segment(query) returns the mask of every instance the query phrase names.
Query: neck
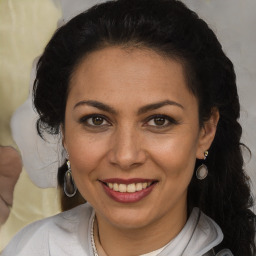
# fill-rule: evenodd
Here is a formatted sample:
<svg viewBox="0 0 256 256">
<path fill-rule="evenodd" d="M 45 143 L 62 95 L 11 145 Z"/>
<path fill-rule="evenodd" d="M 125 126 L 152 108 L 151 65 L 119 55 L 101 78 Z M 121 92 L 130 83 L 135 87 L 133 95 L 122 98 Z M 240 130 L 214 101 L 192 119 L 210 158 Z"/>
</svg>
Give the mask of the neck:
<svg viewBox="0 0 256 256">
<path fill-rule="evenodd" d="M 99 255 L 102 256 L 108 255 L 109 256 L 115 256 L 119 255 L 126 256 L 136 256 L 150 252 L 158 249 L 166 245 L 170 241 L 177 236 L 184 226 L 187 220 L 187 210 L 186 206 L 181 206 L 180 208 L 174 209 L 167 214 L 162 217 L 143 227 L 137 228 L 122 228 L 112 225 L 103 218 L 98 214 L 96 213 L 98 233 L 97 243 L 96 244 L 97 248 L 102 247 L 99 251 Z"/>
</svg>

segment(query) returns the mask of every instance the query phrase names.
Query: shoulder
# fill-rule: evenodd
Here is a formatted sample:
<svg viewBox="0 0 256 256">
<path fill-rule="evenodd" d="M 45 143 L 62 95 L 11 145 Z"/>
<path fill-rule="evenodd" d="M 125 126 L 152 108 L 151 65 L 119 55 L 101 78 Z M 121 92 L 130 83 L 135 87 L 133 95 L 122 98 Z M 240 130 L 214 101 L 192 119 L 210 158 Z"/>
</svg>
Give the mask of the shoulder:
<svg viewBox="0 0 256 256">
<path fill-rule="evenodd" d="M 217 256 L 233 256 L 232 252 L 228 249 L 224 249 L 222 250 L 215 255 Z"/>
<path fill-rule="evenodd" d="M 193 231 L 191 237 L 189 244 L 188 244 L 184 255 L 190 255 L 190 253 L 195 256 L 208 255 L 208 253 L 212 251 L 211 250 L 222 242 L 223 238 L 223 234 L 220 228 L 215 222 L 215 221 L 210 218 L 197 208 L 194 208 L 191 214 L 187 223 L 191 225 Z"/>
<path fill-rule="evenodd" d="M 35 256 L 43 256 L 50 255 L 54 251 L 56 255 L 70 255 L 64 251 L 69 251 L 68 244 L 73 243 L 74 247 L 72 249 L 73 251 L 77 249 L 82 251 L 86 249 L 81 247 L 79 237 L 81 233 L 81 226 L 83 226 L 83 229 L 87 231 L 89 227 L 90 218 L 91 218 L 93 211 L 92 207 L 88 204 L 84 204 L 74 208 L 70 210 L 59 214 L 33 223 L 27 226 L 20 231 L 11 241 L 1 255 L 4 256 L 14 255 L 21 256 L 26 255 Z M 85 232 L 84 236 L 87 236 L 87 232 Z"/>
<path fill-rule="evenodd" d="M 216 251 L 216 246 L 220 245 L 223 239 L 223 234 L 220 227 L 218 225 L 215 221 L 208 216 L 206 215 L 198 209 L 194 210 L 197 211 L 201 214 L 200 215 L 196 231 L 195 233 L 196 233 L 197 240 L 201 240 L 205 242 L 205 243 L 204 247 L 202 251 L 205 251 L 210 250 L 206 253 L 202 255 L 204 256 L 233 256 L 232 252 L 228 249 L 223 249 L 220 251 Z"/>
<path fill-rule="evenodd" d="M 202 256 L 233 256 L 232 252 L 228 249 L 224 249 L 220 251 L 217 253 L 213 250 L 215 249 L 212 250 Z"/>
</svg>

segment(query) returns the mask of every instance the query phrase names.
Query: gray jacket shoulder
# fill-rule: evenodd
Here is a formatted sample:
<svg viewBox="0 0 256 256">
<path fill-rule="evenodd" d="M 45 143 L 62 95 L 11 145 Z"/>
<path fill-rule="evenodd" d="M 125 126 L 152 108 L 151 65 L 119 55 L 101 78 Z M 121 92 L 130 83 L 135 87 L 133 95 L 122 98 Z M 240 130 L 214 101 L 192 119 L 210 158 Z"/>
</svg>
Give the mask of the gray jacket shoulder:
<svg viewBox="0 0 256 256">
<path fill-rule="evenodd" d="M 232 252 L 228 249 L 224 249 L 222 250 L 217 253 L 214 252 L 214 250 L 212 250 L 203 255 L 204 256 L 233 256 Z"/>
<path fill-rule="evenodd" d="M 215 255 L 217 256 L 233 256 L 232 252 L 228 249 L 224 249 L 222 250 Z"/>
</svg>

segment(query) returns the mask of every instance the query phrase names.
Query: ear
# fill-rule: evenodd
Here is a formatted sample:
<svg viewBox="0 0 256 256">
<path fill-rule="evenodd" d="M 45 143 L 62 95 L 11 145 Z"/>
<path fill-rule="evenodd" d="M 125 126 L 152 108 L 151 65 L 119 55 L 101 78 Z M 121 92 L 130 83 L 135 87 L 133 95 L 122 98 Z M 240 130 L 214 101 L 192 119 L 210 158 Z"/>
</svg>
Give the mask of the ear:
<svg viewBox="0 0 256 256">
<path fill-rule="evenodd" d="M 217 108 L 213 108 L 211 112 L 211 115 L 208 121 L 204 122 L 204 123 L 200 131 L 199 138 L 198 147 L 196 157 L 199 159 L 204 159 L 204 152 L 209 149 L 214 139 L 216 133 L 218 121 L 219 121 L 219 112 Z"/>
</svg>

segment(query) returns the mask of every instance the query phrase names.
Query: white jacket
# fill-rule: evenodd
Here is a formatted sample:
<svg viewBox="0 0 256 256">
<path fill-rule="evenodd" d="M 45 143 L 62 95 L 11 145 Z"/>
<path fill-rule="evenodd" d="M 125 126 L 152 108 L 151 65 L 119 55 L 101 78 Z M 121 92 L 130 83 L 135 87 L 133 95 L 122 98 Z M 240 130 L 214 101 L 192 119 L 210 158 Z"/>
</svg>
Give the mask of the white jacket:
<svg viewBox="0 0 256 256">
<path fill-rule="evenodd" d="M 90 238 L 90 232 L 93 218 L 95 213 L 92 207 L 87 203 L 70 210 L 48 218 L 32 223 L 20 231 L 13 239 L 1 254 L 3 256 L 89 256 L 93 256 L 92 246 Z M 158 256 L 202 256 L 222 241 L 223 235 L 219 226 L 210 218 L 201 212 L 198 208 L 194 208 L 186 224 L 179 234 L 165 246 Z M 233 254 L 220 254 L 229 256 Z"/>
</svg>

